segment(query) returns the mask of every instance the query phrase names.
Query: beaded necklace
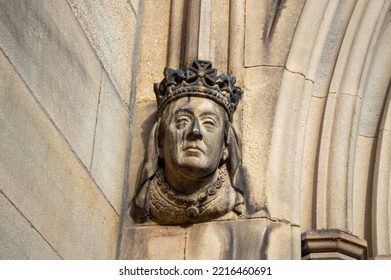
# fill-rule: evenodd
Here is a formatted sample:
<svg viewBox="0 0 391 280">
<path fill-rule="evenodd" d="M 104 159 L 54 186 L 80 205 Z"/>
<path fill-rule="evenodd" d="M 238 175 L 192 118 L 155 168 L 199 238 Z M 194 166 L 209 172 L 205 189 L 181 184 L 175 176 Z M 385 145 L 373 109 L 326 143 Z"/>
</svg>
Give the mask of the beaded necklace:
<svg viewBox="0 0 391 280">
<path fill-rule="evenodd" d="M 166 180 L 162 169 L 157 170 L 155 177 L 152 182 L 152 186 L 150 189 L 150 213 L 157 219 L 163 219 L 170 223 L 172 219 L 173 222 L 186 221 L 190 222 L 199 218 L 202 216 L 214 217 L 222 214 L 227 211 L 226 208 L 231 192 L 235 192 L 231 185 L 225 165 L 219 168 L 217 179 L 202 189 L 190 195 L 186 195 L 176 191 L 170 186 Z"/>
</svg>

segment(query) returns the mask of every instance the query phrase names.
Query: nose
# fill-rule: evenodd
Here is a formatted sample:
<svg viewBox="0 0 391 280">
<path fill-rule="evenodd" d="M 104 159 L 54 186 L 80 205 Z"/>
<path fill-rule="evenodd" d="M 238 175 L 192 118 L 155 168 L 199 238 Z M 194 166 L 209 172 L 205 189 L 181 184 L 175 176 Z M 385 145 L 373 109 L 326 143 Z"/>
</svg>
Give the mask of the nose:
<svg viewBox="0 0 391 280">
<path fill-rule="evenodd" d="M 192 123 L 191 128 L 190 126 L 190 131 L 188 135 L 189 140 L 198 140 L 202 139 L 202 134 L 199 122 L 197 118 L 195 118 Z"/>
</svg>

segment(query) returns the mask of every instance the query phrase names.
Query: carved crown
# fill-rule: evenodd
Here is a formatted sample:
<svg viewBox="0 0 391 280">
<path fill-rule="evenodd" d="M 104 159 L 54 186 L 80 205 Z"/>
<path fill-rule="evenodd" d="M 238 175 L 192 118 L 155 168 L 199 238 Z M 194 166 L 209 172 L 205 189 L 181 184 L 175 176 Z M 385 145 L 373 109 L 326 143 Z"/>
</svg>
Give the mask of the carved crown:
<svg viewBox="0 0 391 280">
<path fill-rule="evenodd" d="M 225 74 L 217 75 L 217 70 L 212 67 L 211 61 L 195 60 L 188 66 L 185 72 L 179 69 L 164 68 L 164 74 L 165 78 L 159 83 L 154 83 L 154 91 L 156 95 L 157 103 L 159 111 L 162 111 L 171 102 L 185 96 L 195 96 L 208 98 L 213 100 L 223 107 L 231 120 L 240 99 L 242 91 L 239 87 L 235 86 L 236 78 L 232 75 L 229 76 Z"/>
</svg>

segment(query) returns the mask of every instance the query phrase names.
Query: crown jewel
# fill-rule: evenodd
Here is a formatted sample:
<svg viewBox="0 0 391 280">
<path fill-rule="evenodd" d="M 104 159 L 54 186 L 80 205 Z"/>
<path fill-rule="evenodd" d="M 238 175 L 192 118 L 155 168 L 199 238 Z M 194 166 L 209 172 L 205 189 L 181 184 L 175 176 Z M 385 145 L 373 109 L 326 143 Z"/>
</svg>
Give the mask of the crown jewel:
<svg viewBox="0 0 391 280">
<path fill-rule="evenodd" d="M 156 97 L 159 111 L 162 111 L 170 102 L 185 96 L 195 96 L 208 98 L 213 100 L 223 107 L 231 120 L 234 112 L 237 106 L 242 93 L 242 91 L 239 87 L 235 86 L 236 78 L 231 75 L 222 74 L 217 77 L 217 70 L 212 67 L 211 61 L 195 60 L 192 64 L 188 65 L 185 72 L 179 69 L 175 70 L 167 67 L 164 70 L 164 74 L 165 78 L 159 83 L 154 83 L 154 90 Z"/>
</svg>

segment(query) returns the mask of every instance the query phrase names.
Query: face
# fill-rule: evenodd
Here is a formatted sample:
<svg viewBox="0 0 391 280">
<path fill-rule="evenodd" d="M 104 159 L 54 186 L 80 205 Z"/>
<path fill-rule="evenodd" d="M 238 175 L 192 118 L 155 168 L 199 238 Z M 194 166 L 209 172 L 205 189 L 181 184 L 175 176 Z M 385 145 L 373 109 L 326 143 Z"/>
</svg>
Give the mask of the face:
<svg viewBox="0 0 391 280">
<path fill-rule="evenodd" d="M 183 97 L 171 103 L 166 109 L 171 112 L 163 122 L 164 135 L 162 141 L 162 151 L 166 171 L 179 172 L 193 176 L 207 176 L 214 172 L 217 168 L 220 162 L 225 146 L 225 123 L 227 120 L 227 115 L 223 108 L 212 100 L 200 97 Z"/>
</svg>

